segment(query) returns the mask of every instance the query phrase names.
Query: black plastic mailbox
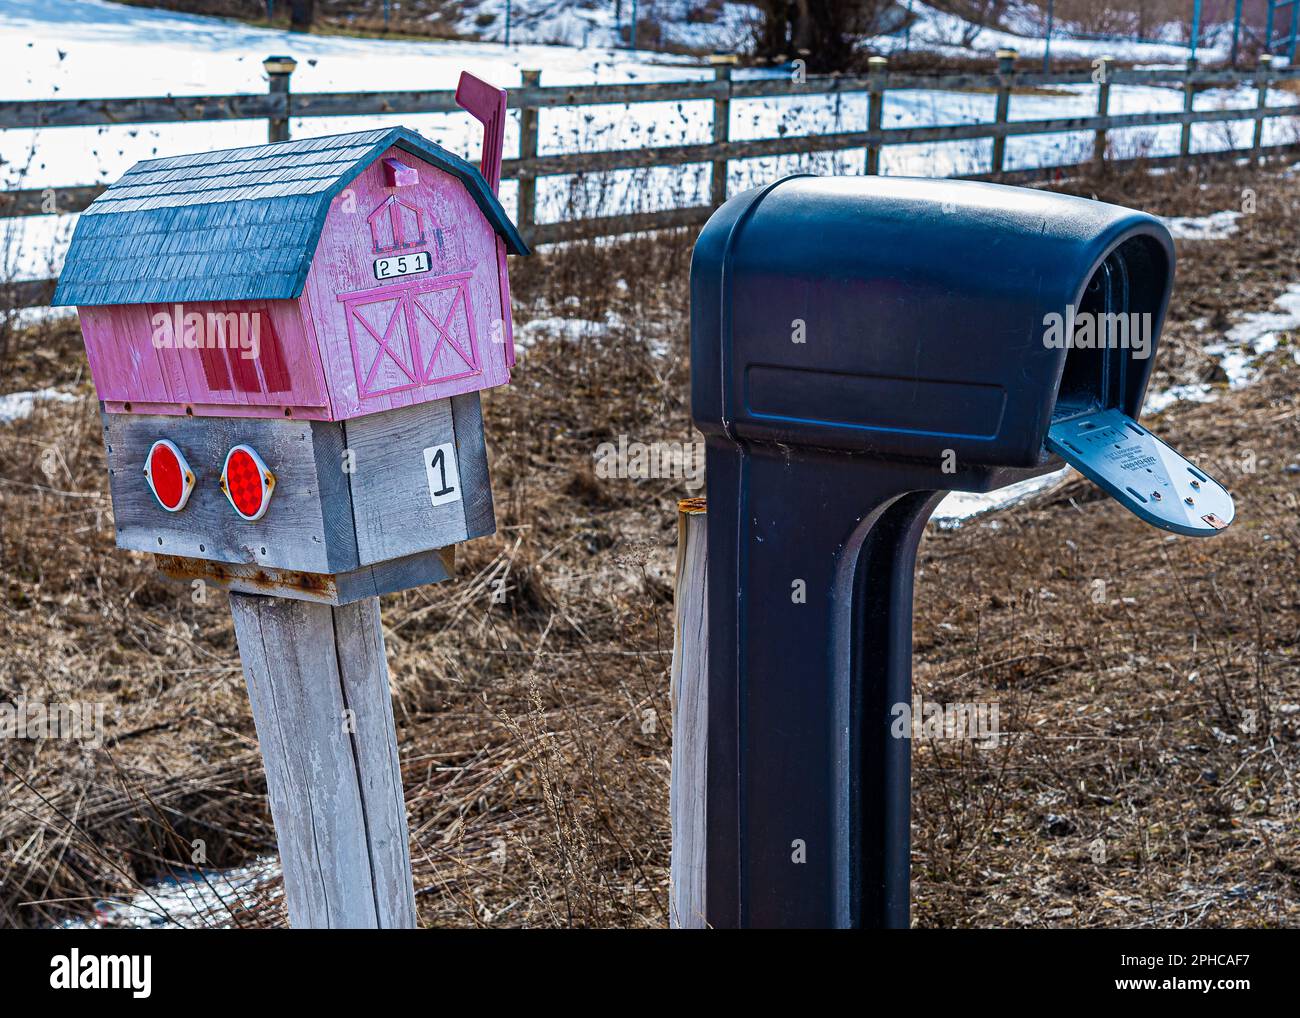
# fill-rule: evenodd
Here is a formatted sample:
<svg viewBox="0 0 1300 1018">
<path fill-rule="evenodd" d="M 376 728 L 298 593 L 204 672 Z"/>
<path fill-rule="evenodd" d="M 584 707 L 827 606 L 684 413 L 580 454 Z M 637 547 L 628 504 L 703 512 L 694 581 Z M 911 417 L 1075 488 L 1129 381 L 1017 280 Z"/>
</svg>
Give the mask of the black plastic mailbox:
<svg viewBox="0 0 1300 1018">
<path fill-rule="evenodd" d="M 910 745 L 889 735 L 893 704 L 910 702 L 912 585 L 916 549 L 928 515 L 949 490 L 986 491 L 1060 467 L 1057 449 L 1140 516 L 1178 533 L 1213 533 L 1232 520 L 1231 499 L 1223 489 L 1133 422 L 1141 405 L 1173 279 L 1173 247 L 1165 226 L 1151 216 L 1098 202 L 1000 185 L 912 179 L 792 177 L 732 198 L 713 216 L 698 239 L 692 267 L 692 402 L 694 421 L 707 440 L 709 620 L 706 919 L 713 926 L 904 926 L 908 924 Z M 1049 339 L 1052 314 L 1072 324 L 1088 316 L 1134 316 L 1126 345 L 1056 346 Z"/>
</svg>

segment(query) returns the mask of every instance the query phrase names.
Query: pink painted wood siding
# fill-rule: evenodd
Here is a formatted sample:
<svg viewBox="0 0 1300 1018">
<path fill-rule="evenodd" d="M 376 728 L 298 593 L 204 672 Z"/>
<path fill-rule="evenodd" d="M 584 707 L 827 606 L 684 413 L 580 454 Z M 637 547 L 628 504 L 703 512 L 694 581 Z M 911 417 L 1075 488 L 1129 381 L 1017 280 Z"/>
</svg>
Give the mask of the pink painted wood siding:
<svg viewBox="0 0 1300 1018">
<path fill-rule="evenodd" d="M 508 316 L 509 298 L 504 252 L 495 232 L 460 182 L 428 163 L 394 147 L 361 173 L 332 203 L 303 293 L 304 322 L 317 344 L 333 419 L 351 418 L 508 383 L 514 340 Z M 384 280 L 376 278 L 376 259 L 428 252 L 429 270 Z M 385 187 L 384 158 L 394 158 L 418 171 L 418 183 L 400 187 Z"/>
<path fill-rule="evenodd" d="M 328 420 L 331 416 L 321 361 L 305 327 L 298 300 L 274 300 L 79 307 L 81 327 L 97 392 L 110 412 L 163 413 L 217 416 L 293 417 Z M 158 313 L 185 324 L 183 316 L 196 313 L 203 319 L 202 339 L 191 349 L 182 343 L 160 348 L 154 341 Z M 223 321 L 236 326 L 242 314 L 251 332 L 253 316 L 258 316 L 257 352 L 236 348 L 229 337 L 223 349 L 215 338 L 209 315 L 237 316 Z"/>
</svg>

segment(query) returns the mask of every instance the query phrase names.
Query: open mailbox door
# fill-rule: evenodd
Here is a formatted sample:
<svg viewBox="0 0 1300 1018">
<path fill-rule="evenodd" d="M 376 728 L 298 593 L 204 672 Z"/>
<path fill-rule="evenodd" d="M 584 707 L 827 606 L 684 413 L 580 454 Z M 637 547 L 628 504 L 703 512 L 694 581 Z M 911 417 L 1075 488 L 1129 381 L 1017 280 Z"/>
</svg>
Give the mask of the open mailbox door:
<svg viewBox="0 0 1300 1018">
<path fill-rule="evenodd" d="M 1068 462 L 1140 518 L 1157 527 L 1187 536 L 1210 536 L 1227 527 L 1234 520 L 1235 508 L 1228 490 L 1173 449 L 1118 410 L 1106 409 L 1051 425 L 1045 447 Z"/>
</svg>

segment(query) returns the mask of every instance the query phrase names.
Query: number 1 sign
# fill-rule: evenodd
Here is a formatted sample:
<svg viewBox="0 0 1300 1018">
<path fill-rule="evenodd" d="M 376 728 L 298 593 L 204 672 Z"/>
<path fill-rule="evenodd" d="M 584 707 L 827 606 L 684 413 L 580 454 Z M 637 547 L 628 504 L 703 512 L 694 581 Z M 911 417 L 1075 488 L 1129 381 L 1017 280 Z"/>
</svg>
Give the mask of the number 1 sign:
<svg viewBox="0 0 1300 1018">
<path fill-rule="evenodd" d="M 450 442 L 424 449 L 428 481 L 432 506 L 438 506 L 458 501 L 462 498 L 454 445 Z"/>
</svg>

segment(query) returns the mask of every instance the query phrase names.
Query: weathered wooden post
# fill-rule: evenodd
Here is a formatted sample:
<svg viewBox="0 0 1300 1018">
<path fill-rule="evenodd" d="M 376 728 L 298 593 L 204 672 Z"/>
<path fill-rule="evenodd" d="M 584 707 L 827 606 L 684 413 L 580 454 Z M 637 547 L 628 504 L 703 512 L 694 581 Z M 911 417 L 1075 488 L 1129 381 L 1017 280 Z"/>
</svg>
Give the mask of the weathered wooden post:
<svg viewBox="0 0 1300 1018">
<path fill-rule="evenodd" d="M 76 306 L 102 411 L 118 547 L 156 554 L 159 567 L 204 597 L 209 586 L 228 589 L 275 821 L 291 923 L 301 927 L 413 927 L 416 920 L 403 792 L 380 619 L 379 595 L 448 578 L 453 545 L 495 530 L 478 393 L 508 382 L 514 361 L 506 255 L 528 250 L 498 201 L 506 93 L 463 74 L 456 100 L 484 124 L 483 160 L 479 169 L 403 127 L 139 162 L 95 201 L 78 222 L 54 303 Z"/>
<path fill-rule="evenodd" d="M 1264 118 L 1262 114 L 1267 106 L 1267 98 L 1272 61 L 1272 55 L 1265 53 L 1260 56 L 1255 74 L 1257 93 L 1256 112 L 1252 136 L 1252 151 L 1255 155 L 1259 155 L 1262 145 L 1262 141 Z"/>
<path fill-rule="evenodd" d="M 679 501 L 678 543 L 674 605 L 674 648 L 670 685 L 673 739 L 671 764 L 670 811 L 672 841 L 670 863 L 670 924 L 676 928 L 702 928 L 705 924 L 705 836 L 706 832 L 705 801 L 708 703 L 707 578 L 707 532 L 706 499 L 695 498 Z"/>
<path fill-rule="evenodd" d="M 416 920 L 405 808 L 377 596 L 335 607 L 296 599 L 231 592 L 231 608 L 267 778 L 268 795 L 276 828 L 291 924 L 300 928 L 415 928 Z"/>
<path fill-rule="evenodd" d="M 996 175 L 1004 171 L 1006 141 L 1005 129 L 1009 118 L 1009 106 L 1014 86 L 1015 66 L 1017 51 L 1010 49 L 1000 49 L 997 53 L 999 83 L 996 97 L 995 114 L 995 131 L 992 144 L 991 173 Z"/>
<path fill-rule="evenodd" d="M 283 117 L 273 116 L 268 121 L 268 143 L 288 141 L 290 137 L 289 107 L 290 101 L 290 78 L 296 67 L 296 60 L 289 56 L 271 56 L 264 59 L 263 66 L 268 76 L 268 93 L 272 96 L 284 95 L 285 112 Z"/>
<path fill-rule="evenodd" d="M 691 263 L 691 416 L 707 442 L 707 514 L 683 506 L 672 683 L 674 695 L 672 921 L 682 927 L 901 927 L 909 924 L 910 723 L 912 596 L 915 558 L 928 515 L 949 490 L 986 491 L 1071 464 L 1144 520 L 1173 533 L 1208 537 L 1231 523 L 1235 510 L 1226 490 L 1137 423 L 1173 279 L 1173 241 L 1155 217 L 1095 201 L 1003 185 L 869 176 L 829 179 L 789 177 L 731 198 L 703 228 Z M 1146 342 L 1072 342 L 1076 330 L 1119 318 L 1140 321 Z"/>
<path fill-rule="evenodd" d="M 1107 56 L 1099 57 L 1100 64 L 1097 68 L 1098 87 L 1097 116 L 1105 119 L 1109 114 L 1110 76 L 1113 68 L 1114 58 Z M 1095 167 L 1098 171 L 1102 169 L 1105 161 L 1107 131 L 1104 125 L 1098 128 L 1094 134 L 1093 158 Z"/>
<path fill-rule="evenodd" d="M 880 56 L 873 56 L 868 59 L 869 70 L 868 115 L 868 133 L 875 134 L 881 131 L 883 120 L 883 109 L 885 92 L 884 79 L 887 68 L 887 58 Z M 879 174 L 880 145 L 869 142 L 866 151 L 865 173 L 869 175 Z"/>
<path fill-rule="evenodd" d="M 715 53 L 710 58 L 714 71 L 715 80 L 724 93 L 713 101 L 712 139 L 715 144 L 727 144 L 730 134 L 730 98 L 732 70 L 737 61 L 735 54 Z M 725 202 L 727 195 L 728 160 L 724 158 L 713 160 L 711 168 L 711 203 L 715 208 Z"/>
<path fill-rule="evenodd" d="M 1196 72 L 1196 57 L 1192 56 L 1187 58 L 1183 79 L 1183 112 L 1185 116 L 1190 118 L 1194 108 L 1195 91 L 1193 78 Z M 1189 118 L 1182 123 L 1180 134 L 1179 155 L 1185 159 L 1190 155 L 1191 145 L 1192 125 Z"/>
<path fill-rule="evenodd" d="M 520 110 L 520 164 L 517 176 L 518 191 L 517 208 L 517 221 L 521 234 L 528 238 L 535 224 L 537 177 L 531 165 L 538 155 L 538 131 L 539 109 L 526 99 Z M 522 70 L 521 75 L 523 90 L 539 87 L 541 70 Z"/>
</svg>

